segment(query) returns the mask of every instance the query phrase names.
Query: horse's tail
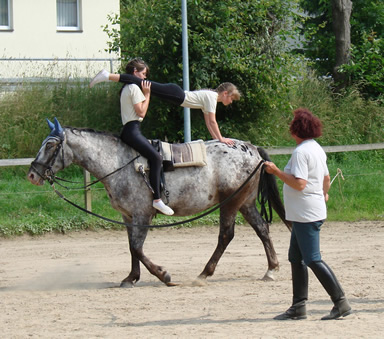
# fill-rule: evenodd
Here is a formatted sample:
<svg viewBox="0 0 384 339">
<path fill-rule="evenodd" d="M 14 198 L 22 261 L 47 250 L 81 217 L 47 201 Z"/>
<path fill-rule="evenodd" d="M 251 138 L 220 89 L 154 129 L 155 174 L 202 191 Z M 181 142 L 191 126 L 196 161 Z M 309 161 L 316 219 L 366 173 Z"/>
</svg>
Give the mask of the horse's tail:
<svg viewBox="0 0 384 339">
<path fill-rule="evenodd" d="M 284 205 L 281 199 L 276 180 L 275 176 L 267 173 L 262 166 L 261 171 L 259 184 L 258 191 L 258 201 L 261 207 L 261 216 L 268 222 L 272 221 L 272 207 L 278 215 L 288 228 L 290 231 L 292 228 L 292 223 L 286 220 L 285 215 L 285 210 Z M 267 161 L 270 161 L 269 155 L 267 153 L 262 147 L 257 147 L 258 151 L 262 158 Z M 267 209 L 265 205 L 268 205 L 269 211 L 269 217 Z"/>
</svg>

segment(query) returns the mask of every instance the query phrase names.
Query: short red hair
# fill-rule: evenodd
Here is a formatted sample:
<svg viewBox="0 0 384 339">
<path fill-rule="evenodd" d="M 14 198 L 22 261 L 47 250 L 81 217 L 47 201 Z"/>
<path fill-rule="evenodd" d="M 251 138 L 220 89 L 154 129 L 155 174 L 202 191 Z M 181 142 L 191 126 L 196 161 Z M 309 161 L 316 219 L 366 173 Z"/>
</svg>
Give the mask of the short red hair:
<svg viewBox="0 0 384 339">
<path fill-rule="evenodd" d="M 322 134 L 322 124 L 319 118 L 313 115 L 308 109 L 304 108 L 297 108 L 293 113 L 294 117 L 290 125 L 290 132 L 298 137 L 302 139 L 310 139 L 320 137 Z"/>
</svg>

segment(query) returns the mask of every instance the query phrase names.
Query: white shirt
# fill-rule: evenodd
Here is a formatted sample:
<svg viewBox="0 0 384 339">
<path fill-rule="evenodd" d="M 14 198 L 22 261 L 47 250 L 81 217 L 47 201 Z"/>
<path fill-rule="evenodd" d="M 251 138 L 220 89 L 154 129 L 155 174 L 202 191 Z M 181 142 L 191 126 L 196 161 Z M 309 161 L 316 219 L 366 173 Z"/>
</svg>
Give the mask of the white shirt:
<svg viewBox="0 0 384 339">
<path fill-rule="evenodd" d="M 323 190 L 323 185 L 324 177 L 329 174 L 326 162 L 326 154 L 320 145 L 314 139 L 310 139 L 304 141 L 297 146 L 284 170 L 285 173 L 291 174 L 297 178 L 303 179 L 307 181 L 305 188 L 301 191 L 294 189 L 286 184 L 284 184 L 283 188 L 286 217 L 287 220 L 299 222 L 312 222 L 326 219 L 327 215 L 326 205 Z"/>
<path fill-rule="evenodd" d="M 184 101 L 181 105 L 182 107 L 186 107 L 194 109 L 201 109 L 204 114 L 212 113 L 216 113 L 218 93 L 214 91 L 210 90 L 198 90 L 196 91 L 185 91 L 185 97 Z"/>
<path fill-rule="evenodd" d="M 122 91 L 120 99 L 121 109 L 121 117 L 123 125 L 130 121 L 139 120 L 137 121 L 141 121 L 144 119 L 137 115 L 135 110 L 134 105 L 141 102 L 145 100 L 145 97 L 141 90 L 137 85 L 133 84 L 128 84 L 130 85 L 125 85 Z"/>
</svg>

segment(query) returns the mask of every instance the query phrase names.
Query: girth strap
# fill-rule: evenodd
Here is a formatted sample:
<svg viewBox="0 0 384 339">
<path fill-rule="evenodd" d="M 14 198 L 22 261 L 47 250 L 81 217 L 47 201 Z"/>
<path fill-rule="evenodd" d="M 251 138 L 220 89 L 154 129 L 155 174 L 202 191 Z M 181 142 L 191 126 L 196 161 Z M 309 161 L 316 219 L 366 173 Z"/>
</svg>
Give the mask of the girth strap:
<svg viewBox="0 0 384 339">
<path fill-rule="evenodd" d="M 167 190 L 164 172 L 164 162 L 162 162 L 160 174 L 160 188 L 162 192 L 163 192 L 166 199 L 166 204 L 170 203 L 169 202 L 169 198 L 170 192 Z M 163 153 L 161 140 L 155 139 L 151 140 L 152 146 L 159 152 L 162 157 Z M 139 168 L 140 173 L 144 172 L 144 181 L 145 179 L 145 172 L 143 167 L 142 164 Z M 153 193 L 153 189 L 151 187 L 151 189 Z M 148 186 L 149 183 L 146 182 Z"/>
</svg>

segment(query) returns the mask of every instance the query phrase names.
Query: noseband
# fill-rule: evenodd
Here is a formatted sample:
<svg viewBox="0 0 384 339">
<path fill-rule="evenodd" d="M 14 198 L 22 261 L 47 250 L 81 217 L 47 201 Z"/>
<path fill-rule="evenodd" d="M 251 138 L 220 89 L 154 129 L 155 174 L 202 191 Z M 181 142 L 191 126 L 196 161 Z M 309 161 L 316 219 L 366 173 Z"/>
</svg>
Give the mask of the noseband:
<svg viewBox="0 0 384 339">
<path fill-rule="evenodd" d="M 64 169 L 64 151 L 63 144 L 64 138 L 54 137 L 56 136 L 50 136 L 45 143 L 46 144 L 51 137 L 59 142 L 51 158 L 48 163 L 48 165 L 44 163 L 39 162 L 35 160 L 30 164 L 33 169 L 43 180 L 47 180 L 50 184 L 52 184 L 54 180 L 54 173 L 52 169 L 55 163 L 60 151 L 62 152 L 62 164 Z M 44 172 L 42 175 L 36 167 L 36 165 L 42 166 L 44 170 Z"/>
</svg>

